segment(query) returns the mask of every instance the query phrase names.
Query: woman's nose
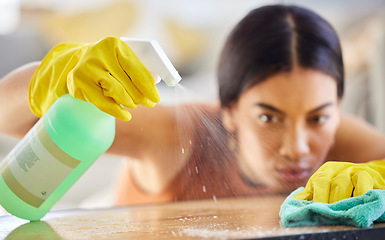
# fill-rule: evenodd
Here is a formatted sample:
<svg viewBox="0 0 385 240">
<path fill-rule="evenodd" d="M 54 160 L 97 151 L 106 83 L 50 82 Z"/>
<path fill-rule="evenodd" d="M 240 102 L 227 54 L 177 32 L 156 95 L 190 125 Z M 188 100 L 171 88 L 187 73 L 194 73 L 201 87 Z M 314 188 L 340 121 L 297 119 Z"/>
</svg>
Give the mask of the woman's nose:
<svg viewBox="0 0 385 240">
<path fill-rule="evenodd" d="M 288 130 L 285 134 L 282 139 L 282 142 L 281 146 L 279 150 L 279 154 L 288 159 L 292 161 L 296 161 L 298 162 L 310 153 L 310 148 L 308 142 L 308 137 L 305 130 L 301 129 L 293 129 L 289 131 Z"/>
</svg>

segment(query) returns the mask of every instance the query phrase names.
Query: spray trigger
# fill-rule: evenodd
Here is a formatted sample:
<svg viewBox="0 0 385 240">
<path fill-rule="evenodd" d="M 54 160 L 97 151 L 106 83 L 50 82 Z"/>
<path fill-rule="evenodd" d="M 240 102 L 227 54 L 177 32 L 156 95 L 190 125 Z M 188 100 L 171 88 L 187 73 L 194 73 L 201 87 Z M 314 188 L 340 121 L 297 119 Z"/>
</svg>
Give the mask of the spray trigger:
<svg viewBox="0 0 385 240">
<path fill-rule="evenodd" d="M 128 45 L 151 74 L 157 84 L 162 80 L 169 86 L 174 86 L 180 82 L 181 77 L 166 55 L 163 50 L 160 46 L 157 41 L 150 39 L 139 39 L 133 38 L 121 37 L 121 40 Z"/>
</svg>

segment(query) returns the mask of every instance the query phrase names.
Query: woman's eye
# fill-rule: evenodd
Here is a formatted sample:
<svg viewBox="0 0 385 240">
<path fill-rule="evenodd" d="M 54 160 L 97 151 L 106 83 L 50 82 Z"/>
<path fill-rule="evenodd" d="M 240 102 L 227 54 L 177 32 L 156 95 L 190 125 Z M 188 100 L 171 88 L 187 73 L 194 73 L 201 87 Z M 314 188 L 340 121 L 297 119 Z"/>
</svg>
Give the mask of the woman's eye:
<svg viewBox="0 0 385 240">
<path fill-rule="evenodd" d="M 262 122 L 267 123 L 275 123 L 279 121 L 279 118 L 276 116 L 265 114 L 261 114 L 263 115 L 259 115 L 259 118 Z"/>
<path fill-rule="evenodd" d="M 310 118 L 310 123 L 315 124 L 322 124 L 326 122 L 329 118 L 329 116 L 327 115 L 321 115 L 317 116 Z"/>
</svg>

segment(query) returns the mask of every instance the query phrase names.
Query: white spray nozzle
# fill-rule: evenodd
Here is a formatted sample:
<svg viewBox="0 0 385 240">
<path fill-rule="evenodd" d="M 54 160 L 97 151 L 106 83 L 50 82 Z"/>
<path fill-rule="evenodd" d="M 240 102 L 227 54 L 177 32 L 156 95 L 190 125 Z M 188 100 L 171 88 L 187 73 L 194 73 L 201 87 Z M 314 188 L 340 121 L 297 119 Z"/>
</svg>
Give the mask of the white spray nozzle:
<svg viewBox="0 0 385 240">
<path fill-rule="evenodd" d="M 121 40 L 127 44 L 132 50 L 138 58 L 152 75 L 157 84 L 161 79 L 169 86 L 175 86 L 181 79 L 181 77 L 168 58 L 160 46 L 157 41 L 150 39 L 139 39 L 133 38 L 121 37 Z"/>
</svg>

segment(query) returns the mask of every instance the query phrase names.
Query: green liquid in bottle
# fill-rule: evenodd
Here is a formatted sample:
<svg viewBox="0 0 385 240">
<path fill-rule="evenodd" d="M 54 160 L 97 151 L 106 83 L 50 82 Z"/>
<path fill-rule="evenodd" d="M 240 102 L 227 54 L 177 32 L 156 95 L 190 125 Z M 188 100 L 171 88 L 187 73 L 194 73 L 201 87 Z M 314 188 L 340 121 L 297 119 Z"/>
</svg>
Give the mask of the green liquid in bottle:
<svg viewBox="0 0 385 240">
<path fill-rule="evenodd" d="M 99 157 L 109 149 L 115 137 L 115 118 L 101 111 L 92 104 L 77 99 L 67 94 L 59 98 L 27 134 L 0 163 L 0 205 L 10 213 L 18 217 L 33 221 L 40 220 L 52 207 Z"/>
</svg>

